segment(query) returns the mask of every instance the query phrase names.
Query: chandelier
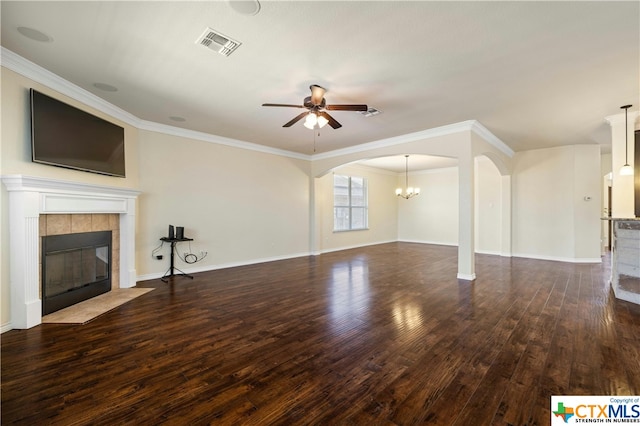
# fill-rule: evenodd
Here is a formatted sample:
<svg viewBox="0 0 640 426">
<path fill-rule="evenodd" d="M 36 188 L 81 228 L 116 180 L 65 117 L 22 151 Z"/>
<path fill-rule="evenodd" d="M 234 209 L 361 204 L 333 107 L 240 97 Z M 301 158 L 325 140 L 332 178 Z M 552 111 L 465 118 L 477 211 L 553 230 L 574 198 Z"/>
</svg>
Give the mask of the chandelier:
<svg viewBox="0 0 640 426">
<path fill-rule="evenodd" d="M 407 199 L 411 198 L 420 194 L 420 188 L 415 187 L 410 187 L 408 184 L 408 161 L 409 155 L 405 155 L 405 189 L 403 193 L 402 188 L 397 188 L 395 192 L 397 196 Z"/>
</svg>

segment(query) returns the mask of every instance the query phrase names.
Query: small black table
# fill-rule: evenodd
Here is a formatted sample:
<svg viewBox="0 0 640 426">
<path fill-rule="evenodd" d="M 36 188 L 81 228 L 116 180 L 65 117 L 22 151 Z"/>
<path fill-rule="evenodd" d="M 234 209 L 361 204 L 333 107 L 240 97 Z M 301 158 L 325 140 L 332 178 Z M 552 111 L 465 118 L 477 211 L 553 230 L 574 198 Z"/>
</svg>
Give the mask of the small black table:
<svg viewBox="0 0 640 426">
<path fill-rule="evenodd" d="M 170 266 L 161 279 L 164 282 L 168 282 L 167 278 L 172 277 L 176 275 L 181 275 L 193 279 L 193 276 L 185 273 L 179 269 L 174 266 L 174 256 L 176 244 L 180 242 L 184 242 L 193 241 L 193 238 L 173 238 L 161 237 L 160 240 L 171 244 L 170 261 Z M 179 273 L 175 275 L 174 271 L 178 271 Z"/>
</svg>

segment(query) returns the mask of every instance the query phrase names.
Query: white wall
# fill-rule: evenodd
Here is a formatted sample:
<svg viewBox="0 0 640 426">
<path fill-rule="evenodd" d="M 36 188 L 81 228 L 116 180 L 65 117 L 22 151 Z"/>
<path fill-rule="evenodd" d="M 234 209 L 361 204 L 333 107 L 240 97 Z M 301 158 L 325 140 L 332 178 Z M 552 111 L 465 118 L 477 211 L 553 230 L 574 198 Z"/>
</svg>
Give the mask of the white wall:
<svg viewBox="0 0 640 426">
<path fill-rule="evenodd" d="M 320 248 L 321 252 L 333 251 L 341 249 L 388 242 L 397 240 L 397 231 L 398 213 L 395 194 L 396 182 L 396 174 L 373 168 L 357 165 L 349 165 L 340 167 L 318 179 L 318 189 L 317 200 L 319 212 L 318 216 L 320 233 Z M 365 177 L 368 183 L 369 216 L 368 221 L 369 229 L 365 230 L 338 232 L 333 231 L 333 173 L 345 175 Z"/>
<path fill-rule="evenodd" d="M 515 256 L 579 262 L 600 262 L 600 216 L 601 194 L 600 159 L 599 145 L 578 145 L 519 152 L 514 156 L 513 197 L 513 251 Z M 591 197 L 591 201 L 584 201 L 585 196 Z"/>
</svg>

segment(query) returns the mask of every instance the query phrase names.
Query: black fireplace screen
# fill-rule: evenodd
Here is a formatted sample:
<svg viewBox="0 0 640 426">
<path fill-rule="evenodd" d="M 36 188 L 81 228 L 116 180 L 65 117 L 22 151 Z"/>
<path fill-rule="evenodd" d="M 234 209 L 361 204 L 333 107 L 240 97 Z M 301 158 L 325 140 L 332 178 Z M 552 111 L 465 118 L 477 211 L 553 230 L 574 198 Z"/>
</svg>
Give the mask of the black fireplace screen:
<svg viewBox="0 0 640 426">
<path fill-rule="evenodd" d="M 47 314 L 111 290 L 111 231 L 95 232 L 49 236 L 43 238 L 42 263 L 43 314 Z"/>
</svg>

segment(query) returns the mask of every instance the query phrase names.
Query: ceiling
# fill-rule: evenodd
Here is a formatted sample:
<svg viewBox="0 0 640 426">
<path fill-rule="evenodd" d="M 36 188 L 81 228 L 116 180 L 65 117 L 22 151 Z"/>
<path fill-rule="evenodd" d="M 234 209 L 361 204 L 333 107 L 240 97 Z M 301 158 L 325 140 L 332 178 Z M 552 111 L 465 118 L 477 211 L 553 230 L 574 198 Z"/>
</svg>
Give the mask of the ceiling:
<svg viewBox="0 0 640 426">
<path fill-rule="evenodd" d="M 610 128 L 603 118 L 620 113 L 620 105 L 633 104 L 630 113 L 638 110 L 640 87 L 640 2 L 573 2 L 289 1 L 199 1 L 159 2 L 97 1 L 1 1 L 2 46 L 141 119 L 307 155 L 317 154 L 468 120 L 476 120 L 515 151 L 575 144 L 601 144 L 606 152 L 610 144 Z M 341 129 L 322 128 L 319 133 L 306 129 L 301 121 L 288 129 L 281 126 L 303 110 L 293 108 L 261 107 L 263 103 L 302 104 L 312 83 L 325 87 L 327 104 L 364 103 L 382 112 L 369 118 L 357 112 L 331 111 L 331 115 L 343 125 Z M 208 26 L 242 43 L 230 56 L 221 55 L 195 42 Z M 396 157 L 392 169 L 404 170 L 404 159 Z"/>
</svg>

